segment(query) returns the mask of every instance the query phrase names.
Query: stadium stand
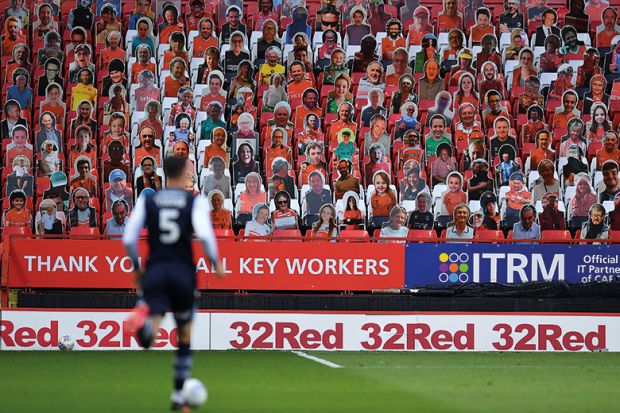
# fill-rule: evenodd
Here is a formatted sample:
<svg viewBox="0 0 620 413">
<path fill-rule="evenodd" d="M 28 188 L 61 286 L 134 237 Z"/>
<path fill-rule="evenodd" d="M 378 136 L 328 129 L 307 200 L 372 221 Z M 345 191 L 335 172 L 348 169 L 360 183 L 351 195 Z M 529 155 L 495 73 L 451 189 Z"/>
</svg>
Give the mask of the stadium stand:
<svg viewBox="0 0 620 413">
<path fill-rule="evenodd" d="M 558 241 L 585 238 L 617 238 L 620 227 L 620 184 L 618 180 L 620 108 L 620 22 L 616 13 L 620 0 L 603 1 L 576 11 L 562 0 L 529 2 L 471 1 L 452 2 L 395 0 L 333 2 L 313 0 L 287 2 L 226 0 L 28 1 L 3 0 L 1 47 L 2 69 L 2 234 L 39 234 L 81 239 L 121 233 L 138 195 L 166 187 L 161 160 L 168 155 L 188 158 L 187 190 L 208 195 L 219 236 L 248 235 L 247 225 L 257 225 L 255 210 L 265 204 L 269 211 L 262 234 L 278 239 L 314 241 L 318 236 L 351 241 L 390 236 L 417 241 L 469 238 L 487 242 L 500 239 L 539 238 Z"/>
</svg>

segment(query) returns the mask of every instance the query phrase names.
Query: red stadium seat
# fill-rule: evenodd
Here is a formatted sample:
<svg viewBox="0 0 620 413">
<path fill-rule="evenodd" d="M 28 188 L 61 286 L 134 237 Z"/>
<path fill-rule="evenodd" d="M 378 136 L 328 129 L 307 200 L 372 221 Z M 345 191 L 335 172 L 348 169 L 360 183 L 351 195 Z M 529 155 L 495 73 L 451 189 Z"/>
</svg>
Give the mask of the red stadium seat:
<svg viewBox="0 0 620 413">
<path fill-rule="evenodd" d="M 70 237 L 74 239 L 90 239 L 99 238 L 100 234 L 99 228 L 95 227 L 78 226 L 71 228 L 70 233 Z"/>
<path fill-rule="evenodd" d="M 408 238 L 407 236 L 408 241 L 421 240 L 417 242 L 432 241 L 437 241 L 437 235 L 435 231 L 431 229 L 431 230 L 410 229 L 408 233 Z"/>
<path fill-rule="evenodd" d="M 214 229 L 214 233 L 217 239 L 218 238 L 230 238 L 234 237 L 235 234 L 234 233 L 231 229 Z"/>
<path fill-rule="evenodd" d="M 616 230 L 611 230 L 613 231 L 609 231 L 609 240 L 618 241 L 620 241 L 620 231 Z"/>
<path fill-rule="evenodd" d="M 542 231 L 541 238 L 542 240 L 553 241 L 561 241 L 572 240 L 571 236 L 570 231 L 566 230 L 544 230 L 546 231 Z"/>
<path fill-rule="evenodd" d="M 433 106 L 435 102 L 434 99 L 421 99 L 419 105 L 418 109 L 421 111 L 428 111 L 429 108 Z"/>
<path fill-rule="evenodd" d="M 347 242 L 364 242 L 369 240 L 369 236 L 367 231 L 363 230 L 343 230 L 340 234 L 340 238 Z"/>
<path fill-rule="evenodd" d="M 491 241 L 502 240 L 504 239 L 504 235 L 502 231 L 500 230 L 493 230 L 483 229 L 481 230 L 477 230 L 474 235 L 474 239 L 478 240 L 487 241 Z"/>
<path fill-rule="evenodd" d="M 272 239 L 282 241 L 302 241 L 302 236 L 300 230 L 274 230 L 272 234 Z"/>
<path fill-rule="evenodd" d="M 355 85 L 359 85 L 360 80 L 367 75 L 366 74 L 365 72 L 354 72 L 351 74 L 352 84 Z"/>
</svg>

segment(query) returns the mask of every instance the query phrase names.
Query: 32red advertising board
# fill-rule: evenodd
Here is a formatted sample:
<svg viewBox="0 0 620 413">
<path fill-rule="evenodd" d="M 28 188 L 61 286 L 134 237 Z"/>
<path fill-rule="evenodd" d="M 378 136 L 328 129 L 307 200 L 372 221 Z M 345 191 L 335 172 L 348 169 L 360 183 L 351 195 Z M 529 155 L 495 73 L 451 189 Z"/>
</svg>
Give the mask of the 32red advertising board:
<svg viewBox="0 0 620 413">
<path fill-rule="evenodd" d="M 199 311 L 195 316 L 191 347 L 197 350 L 308 350 L 351 351 L 504 351 L 620 351 L 620 316 L 611 313 L 523 313 L 399 312 L 243 311 Z M 136 338 L 123 327 L 130 310 L 98 309 L 54 309 L 49 311 L 38 309 L 9 309 L 4 311 L 0 326 L 0 349 L 5 350 L 56 350 L 59 337 L 69 335 L 76 340 L 76 350 L 135 350 L 139 348 Z M 172 350 L 178 345 L 172 314 L 166 314 L 152 348 Z"/>
</svg>

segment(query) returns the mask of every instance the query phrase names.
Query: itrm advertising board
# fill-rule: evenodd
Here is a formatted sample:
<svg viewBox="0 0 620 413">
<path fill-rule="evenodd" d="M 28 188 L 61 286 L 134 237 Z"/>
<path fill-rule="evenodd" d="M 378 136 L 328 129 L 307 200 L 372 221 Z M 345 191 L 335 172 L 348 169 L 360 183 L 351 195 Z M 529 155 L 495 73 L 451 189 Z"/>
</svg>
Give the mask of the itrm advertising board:
<svg viewBox="0 0 620 413">
<path fill-rule="evenodd" d="M 529 282 L 565 282 L 569 284 L 581 284 L 591 282 L 620 282 L 620 245 L 579 245 L 557 244 L 516 244 L 450 243 L 436 244 L 408 243 L 406 247 L 406 287 L 435 286 L 455 286 L 471 283 L 488 283 L 519 284 Z"/>
</svg>

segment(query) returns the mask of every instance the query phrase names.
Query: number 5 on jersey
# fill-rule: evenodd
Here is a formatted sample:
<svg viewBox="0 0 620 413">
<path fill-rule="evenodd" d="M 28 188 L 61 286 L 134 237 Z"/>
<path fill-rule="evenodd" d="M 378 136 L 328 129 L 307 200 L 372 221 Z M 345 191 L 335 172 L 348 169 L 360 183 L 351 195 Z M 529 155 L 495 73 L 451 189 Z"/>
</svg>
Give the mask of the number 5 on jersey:
<svg viewBox="0 0 620 413">
<path fill-rule="evenodd" d="M 161 233 L 159 238 L 162 244 L 173 244 L 179 240 L 181 233 L 180 225 L 176 222 L 180 215 L 180 210 L 176 209 L 168 209 L 164 208 L 159 211 L 159 228 Z"/>
</svg>

